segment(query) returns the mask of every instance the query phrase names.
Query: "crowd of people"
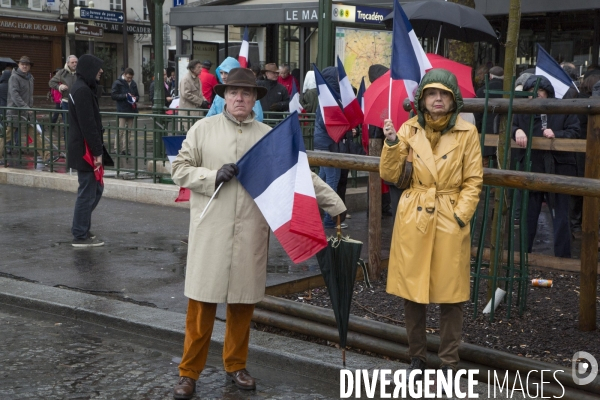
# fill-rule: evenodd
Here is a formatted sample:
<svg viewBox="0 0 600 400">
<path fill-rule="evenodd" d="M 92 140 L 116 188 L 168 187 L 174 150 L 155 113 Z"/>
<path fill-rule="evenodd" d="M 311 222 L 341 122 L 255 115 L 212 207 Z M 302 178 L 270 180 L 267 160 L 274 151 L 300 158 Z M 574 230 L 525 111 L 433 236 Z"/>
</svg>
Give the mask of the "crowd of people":
<svg viewBox="0 0 600 400">
<path fill-rule="evenodd" d="M 255 304 L 263 298 L 265 290 L 269 227 L 252 198 L 236 179 L 238 159 L 272 129 L 261 121 L 271 112 L 288 111 L 291 93 L 301 86 L 290 66 L 267 63 L 262 67 L 242 68 L 237 60 L 228 56 L 211 74 L 212 62 L 191 60 L 177 87 L 173 69 L 164 69 L 162 82 L 166 106 L 179 96 L 180 115 L 203 117 L 186 122 L 187 136 L 171 167 L 174 183 L 190 190 L 190 222 L 185 289 L 188 302 L 183 353 L 173 394 L 175 399 L 191 399 L 196 391 L 196 382 L 205 366 L 218 302 L 228 304 L 223 361 L 229 379 L 242 390 L 255 390 L 256 381 L 246 369 L 251 319 Z M 475 115 L 472 122 L 462 113 L 463 101 L 456 76 L 445 69 L 434 69 L 425 74 L 415 93 L 415 114 L 397 130 L 390 119 L 381 127 L 369 127 L 369 136 L 383 140 L 379 174 L 389 189 L 384 211 L 396 214 L 388 269 L 387 292 L 404 299 L 411 370 L 423 371 L 426 367 L 426 316 L 428 303 L 440 304 L 440 344 L 438 353 L 443 373 L 449 375 L 459 363 L 458 348 L 462 335 L 463 305 L 470 293 L 470 223 L 479 202 L 484 170 L 496 156 L 495 147 L 480 148 L 479 133 L 499 133 L 500 125 L 497 115 Z M 57 109 L 68 110 L 64 122 L 69 125 L 67 166 L 76 170 L 79 183 L 71 231 L 73 247 L 98 247 L 105 243 L 90 231 L 92 214 L 103 194 L 102 168 L 112 162 L 103 142 L 103 130 L 98 100 L 98 83 L 102 74 L 102 60 L 90 55 L 68 57 L 64 68 L 57 70 L 49 82 Z M 566 195 L 530 191 L 527 205 L 528 252 L 532 251 L 542 204 L 545 200 L 552 212 L 555 256 L 571 258 L 571 240 L 581 229 L 581 199 Z M 533 115 L 533 130 L 530 136 L 530 115 L 515 115 L 508 126 L 519 149 L 513 155 L 514 162 L 522 164 L 530 137 L 583 139 L 587 130 L 586 115 Z M 349 217 L 344 202 L 348 170 L 321 166 L 319 175 L 311 175 L 317 202 L 323 210 L 323 227 L 329 229 Z M 115 140 L 112 152 L 127 156 L 132 146 L 130 134 L 140 97 L 132 68 L 126 68 L 110 89 L 119 117 L 120 140 Z M 4 71 L 0 77 L 0 105 L 26 109 L 33 107 L 33 79 L 30 73 L 31 61 L 23 55 L 16 68 Z M 314 146 L 315 151 L 339 152 L 352 146 L 338 144 L 329 136 L 318 101 L 314 71 L 309 71 L 303 81 L 301 103 L 307 112 L 315 113 Z M 584 158 L 574 153 L 534 149 L 531 153 L 531 171 L 570 176 L 584 176 Z M 573 88 L 564 98 L 600 96 L 600 69 L 590 68 L 581 78 L 572 64 L 564 63 L 563 68 L 573 78 Z M 515 82 L 531 98 L 555 98 L 555 88 L 547 78 L 526 69 Z M 477 89 L 477 97 L 486 97 L 486 90 L 502 90 L 505 71 L 496 65 L 488 69 L 489 85 Z M 337 67 L 323 68 L 322 77 L 340 97 Z M 368 70 L 371 83 L 384 75 L 388 68 L 376 64 Z M 219 189 L 219 197 L 205 218 L 199 216 Z M 11 141 L 19 131 L 9 123 L 4 140 Z M 7 123 L 24 116 L 19 111 L 9 110 Z M 341 141 L 352 142 L 359 132 L 350 129 Z M 408 185 L 400 183 L 407 170 Z M 48 154 L 40 149 L 39 156 L 47 160 Z"/>
</svg>

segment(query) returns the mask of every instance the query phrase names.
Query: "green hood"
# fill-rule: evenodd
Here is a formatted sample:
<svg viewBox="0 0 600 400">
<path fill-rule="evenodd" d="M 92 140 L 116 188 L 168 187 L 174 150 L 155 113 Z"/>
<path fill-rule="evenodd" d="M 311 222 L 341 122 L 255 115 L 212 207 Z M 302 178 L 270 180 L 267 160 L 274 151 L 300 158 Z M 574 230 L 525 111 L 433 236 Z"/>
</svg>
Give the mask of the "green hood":
<svg viewBox="0 0 600 400">
<path fill-rule="evenodd" d="M 421 127 L 425 128 L 425 118 L 424 114 L 426 110 L 424 106 L 419 100 L 420 99 L 425 86 L 432 83 L 439 83 L 450 89 L 453 93 L 456 106 L 447 126 L 441 133 L 442 134 L 452 129 L 456 122 L 457 117 L 463 106 L 463 101 L 455 75 L 449 71 L 444 69 L 439 68 L 437 69 L 433 69 L 426 73 L 421 82 L 415 94 L 415 100 L 417 103 L 418 122 Z"/>
</svg>

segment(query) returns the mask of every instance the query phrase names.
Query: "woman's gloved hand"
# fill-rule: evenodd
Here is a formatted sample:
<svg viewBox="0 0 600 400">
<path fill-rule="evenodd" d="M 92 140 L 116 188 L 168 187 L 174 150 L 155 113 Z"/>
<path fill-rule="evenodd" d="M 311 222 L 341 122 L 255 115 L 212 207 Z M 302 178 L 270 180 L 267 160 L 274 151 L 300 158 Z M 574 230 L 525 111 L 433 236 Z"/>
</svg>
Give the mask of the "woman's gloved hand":
<svg viewBox="0 0 600 400">
<path fill-rule="evenodd" d="M 229 164 L 224 164 L 217 172 L 215 184 L 216 188 L 222 183 L 230 181 L 233 177 L 237 175 L 239 171 L 237 166 L 234 162 Z"/>
</svg>

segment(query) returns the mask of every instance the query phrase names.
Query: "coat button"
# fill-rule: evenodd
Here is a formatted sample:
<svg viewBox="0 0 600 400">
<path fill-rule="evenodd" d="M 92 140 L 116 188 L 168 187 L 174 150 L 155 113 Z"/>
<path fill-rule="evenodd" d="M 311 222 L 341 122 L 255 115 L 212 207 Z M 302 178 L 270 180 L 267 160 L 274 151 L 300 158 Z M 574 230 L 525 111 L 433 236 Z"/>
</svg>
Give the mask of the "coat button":
<svg viewBox="0 0 600 400">
<path fill-rule="evenodd" d="M 241 135 L 242 131 L 241 129 L 240 129 L 238 129 L 238 133 L 240 133 Z"/>
<path fill-rule="evenodd" d="M 417 209 L 418 211 L 422 211 L 422 207 L 420 206 L 418 206 Z"/>
<path fill-rule="evenodd" d="M 441 158 L 446 159 L 447 159 L 447 155 L 445 155 Z"/>
</svg>

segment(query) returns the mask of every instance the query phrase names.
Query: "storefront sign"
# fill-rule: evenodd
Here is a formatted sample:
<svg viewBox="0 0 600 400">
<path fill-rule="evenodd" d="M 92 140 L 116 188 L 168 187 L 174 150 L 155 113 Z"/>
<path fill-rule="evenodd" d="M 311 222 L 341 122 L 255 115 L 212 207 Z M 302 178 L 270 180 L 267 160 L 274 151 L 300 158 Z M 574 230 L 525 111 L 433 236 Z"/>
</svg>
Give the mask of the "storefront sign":
<svg viewBox="0 0 600 400">
<path fill-rule="evenodd" d="M 40 20 L 33 20 L 13 18 L 4 17 L 0 17 L 0 31 L 3 32 L 24 33 L 57 36 L 63 36 L 65 32 L 64 24 Z"/>
<path fill-rule="evenodd" d="M 318 8 L 313 8 L 291 9 L 285 9 L 284 12 L 286 22 L 314 22 L 318 21 Z"/>
<path fill-rule="evenodd" d="M 151 29 L 150 25 L 127 24 L 127 32 L 130 34 L 143 34 L 147 35 L 151 34 Z M 104 29 L 105 33 L 123 33 L 123 25 L 115 23 L 95 22 L 95 25 L 100 27 Z"/>
</svg>

